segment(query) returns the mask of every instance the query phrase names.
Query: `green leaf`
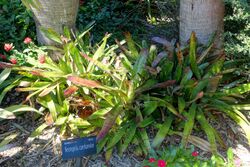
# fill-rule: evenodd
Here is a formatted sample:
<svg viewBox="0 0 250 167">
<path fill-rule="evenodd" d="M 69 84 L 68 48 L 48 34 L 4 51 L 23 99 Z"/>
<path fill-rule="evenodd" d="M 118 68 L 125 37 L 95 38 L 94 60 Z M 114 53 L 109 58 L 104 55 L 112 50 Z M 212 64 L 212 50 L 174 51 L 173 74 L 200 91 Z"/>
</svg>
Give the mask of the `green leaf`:
<svg viewBox="0 0 250 167">
<path fill-rule="evenodd" d="M 212 49 L 214 45 L 212 43 L 201 55 L 198 59 L 197 62 L 197 64 L 200 64 L 208 55 L 208 54 Z"/>
<path fill-rule="evenodd" d="M 44 129 L 48 127 L 49 126 L 45 123 L 44 123 L 38 127 L 35 131 L 33 131 L 30 137 L 30 138 L 34 138 L 41 134 Z"/>
<path fill-rule="evenodd" d="M 131 53 L 132 58 L 137 59 L 139 55 L 139 54 L 136 48 L 135 43 L 132 38 L 130 33 L 128 32 L 125 33 L 125 38 L 128 45 L 128 48 Z"/>
<path fill-rule="evenodd" d="M 71 57 L 73 58 L 73 61 L 77 67 L 77 68 L 80 73 L 84 73 L 85 71 L 85 69 L 83 65 L 83 60 L 79 51 L 76 47 L 72 44 L 73 45 L 70 50 Z"/>
<path fill-rule="evenodd" d="M 69 122 L 74 125 L 78 128 L 86 128 L 92 125 L 86 120 L 81 119 L 83 118 L 75 118 L 69 121 Z"/>
<path fill-rule="evenodd" d="M 180 115 L 172 104 L 167 102 L 163 102 L 165 103 L 165 107 L 167 107 L 167 109 L 175 115 L 182 119 L 186 119 L 181 115 Z"/>
<path fill-rule="evenodd" d="M 5 109 L 13 113 L 22 112 L 29 112 L 27 111 L 35 112 L 42 115 L 44 114 L 42 113 L 36 109 L 26 105 L 14 105 L 6 108 Z"/>
<path fill-rule="evenodd" d="M 183 88 L 184 87 L 188 81 L 192 78 L 193 74 L 192 70 L 188 70 L 188 71 L 183 77 L 180 84 Z"/>
<path fill-rule="evenodd" d="M 44 27 L 40 27 L 40 30 L 50 39 L 60 44 L 63 44 L 61 40 L 61 38 L 59 34 L 54 30 L 50 28 L 48 28 L 48 29 Z"/>
<path fill-rule="evenodd" d="M 149 154 L 148 153 L 151 149 L 151 145 L 149 139 L 149 138 L 145 129 L 141 129 L 139 135 L 141 138 L 142 142 L 141 145 L 142 143 L 142 148 L 144 151 L 145 155 Z"/>
<path fill-rule="evenodd" d="M 108 35 L 106 35 L 103 39 L 103 41 L 100 47 L 99 46 L 96 52 L 95 52 L 92 58 L 94 62 L 97 62 L 98 59 L 102 57 L 105 53 L 105 49 L 108 37 L 110 36 Z M 93 68 L 94 63 L 92 62 L 90 62 L 87 68 L 87 72 L 90 72 L 94 69 Z M 99 64 L 101 64 L 100 62 Z"/>
<path fill-rule="evenodd" d="M 81 53 L 81 56 L 88 60 L 90 62 L 88 67 L 90 71 L 86 71 L 90 73 L 91 73 L 92 70 L 93 72 L 94 65 L 98 67 L 109 74 L 111 70 L 108 65 L 106 65 L 97 60 L 92 58 L 85 54 Z"/>
<path fill-rule="evenodd" d="M 135 136 L 136 130 L 136 125 L 134 122 L 127 130 L 127 134 L 128 134 L 130 135 L 126 135 L 125 140 L 124 138 L 124 143 L 122 145 L 121 151 L 123 154 L 126 150 L 128 146 L 132 141 Z"/>
<path fill-rule="evenodd" d="M 182 74 L 182 65 L 178 64 L 176 68 L 174 79 L 178 82 L 179 82 L 180 78 L 181 80 Z"/>
<path fill-rule="evenodd" d="M 53 100 L 52 99 L 51 97 L 47 102 L 47 105 L 50 112 L 52 116 L 54 122 L 55 120 L 56 122 L 57 117 L 57 113 L 55 104 Z"/>
<path fill-rule="evenodd" d="M 233 149 L 230 147 L 227 152 L 227 155 L 228 167 L 234 167 L 234 158 Z"/>
<path fill-rule="evenodd" d="M 65 124 L 68 118 L 67 116 L 65 117 L 58 117 L 56 121 L 55 120 L 55 125 L 59 126 L 64 124 L 64 122 Z"/>
<path fill-rule="evenodd" d="M 109 112 L 111 112 L 109 111 L 113 108 L 109 107 L 107 108 L 100 109 L 96 111 L 88 117 L 88 120 L 91 120 L 101 118 L 106 118 L 104 116 Z"/>
<path fill-rule="evenodd" d="M 16 117 L 13 113 L 5 109 L 0 108 L 0 118 L 3 119 L 15 119 Z"/>
<path fill-rule="evenodd" d="M 133 67 L 133 74 L 136 74 L 134 75 L 132 81 L 133 79 L 138 80 L 137 76 L 142 74 L 142 73 L 145 69 L 146 61 L 147 63 L 148 51 L 145 49 L 141 51 L 140 55 L 137 59 Z"/>
<path fill-rule="evenodd" d="M 197 78 L 198 79 L 200 80 L 201 79 L 201 75 L 197 64 L 196 57 L 196 45 L 197 45 L 196 41 L 196 37 L 195 32 L 192 32 L 190 39 L 190 45 L 189 58 L 191 66 L 191 68 L 193 72 Z"/>
<path fill-rule="evenodd" d="M 0 74 L 0 85 L 7 79 L 11 72 L 11 69 L 9 68 L 7 68 L 3 70 Z"/>
<path fill-rule="evenodd" d="M 242 111 L 245 111 L 250 110 L 250 104 L 238 104 L 236 105 L 232 105 L 232 108 Z"/>
<path fill-rule="evenodd" d="M 106 162 L 110 161 L 111 155 L 112 157 L 113 149 L 113 148 L 106 150 L 105 154 L 105 158 Z"/>
<path fill-rule="evenodd" d="M 126 129 L 124 128 L 123 128 L 119 129 L 119 130 L 115 132 L 116 133 L 111 136 L 113 136 L 107 143 L 107 150 L 108 150 L 114 147 L 121 139 L 125 134 L 126 133 Z"/>
<path fill-rule="evenodd" d="M 143 112 L 144 116 L 147 116 L 151 114 L 156 110 L 158 106 L 158 102 L 156 101 L 145 101 L 144 103 L 144 107 Z"/>
<path fill-rule="evenodd" d="M 186 103 L 183 97 L 178 97 L 178 110 L 180 114 L 184 111 L 186 104 Z"/>
<path fill-rule="evenodd" d="M 189 110 L 187 118 L 188 119 L 185 124 L 183 135 L 181 143 L 182 146 L 186 147 L 188 139 L 192 132 L 193 127 L 195 122 L 196 111 L 197 105 L 194 103 L 193 103 Z"/>
<path fill-rule="evenodd" d="M 210 80 L 207 79 L 200 81 L 197 85 L 192 91 L 192 93 L 190 97 L 191 100 L 195 99 L 197 97 L 198 93 L 205 89 L 208 85 L 209 81 Z"/>
<path fill-rule="evenodd" d="M 243 84 L 237 87 L 229 89 L 226 89 L 223 91 L 229 95 L 239 94 L 243 94 L 249 92 L 250 90 L 250 83 L 246 83 L 248 84 Z"/>
<path fill-rule="evenodd" d="M 3 99 L 8 91 L 9 91 L 13 88 L 17 86 L 19 83 L 19 79 L 18 79 L 14 81 L 13 82 L 11 85 L 9 85 L 3 89 L 1 93 L 0 94 L 0 104 L 1 104 Z"/>
<path fill-rule="evenodd" d="M 20 133 L 16 133 L 12 134 L 6 137 L 1 141 L 0 146 L 0 150 L 6 145 L 16 138 L 19 134 Z"/>
<path fill-rule="evenodd" d="M 37 96 L 42 97 L 43 97 L 47 95 L 55 89 L 60 83 L 55 83 L 57 84 L 52 84 L 51 86 L 46 88 Z"/>
<path fill-rule="evenodd" d="M 101 140 L 97 143 L 97 153 L 100 153 L 106 144 L 109 139 L 110 141 L 110 136 L 106 135 L 108 136 L 106 136 Z"/>
<path fill-rule="evenodd" d="M 153 141 L 152 146 L 154 148 L 155 148 L 159 147 L 165 138 L 168 133 L 169 130 L 171 126 L 173 119 L 173 117 L 169 116 L 162 125 L 158 132 L 157 133 Z"/>
<path fill-rule="evenodd" d="M 41 69 L 48 69 L 46 70 L 50 69 L 50 70 L 62 73 L 62 71 L 55 65 L 57 64 L 51 63 L 52 64 L 46 63 L 48 62 L 41 64 L 43 63 L 41 63 L 37 60 L 31 57 L 27 57 L 26 60 L 28 63 L 32 65 Z M 49 61 L 50 58 L 46 56 L 46 60 Z M 32 71 L 28 69 L 27 69 L 24 71 Z"/>
<path fill-rule="evenodd" d="M 172 61 L 168 61 L 165 63 L 164 64 L 161 68 L 162 68 L 160 74 L 160 78 L 165 81 L 166 80 L 171 79 L 172 71 L 173 71 L 174 63 Z"/>
<path fill-rule="evenodd" d="M 143 128 L 147 127 L 148 126 L 154 122 L 154 118 L 152 116 L 150 117 L 149 117 L 145 119 L 142 120 L 144 121 L 141 121 L 138 125 L 138 127 Z"/>
<path fill-rule="evenodd" d="M 216 155 L 217 155 L 217 150 L 216 139 L 213 129 L 206 119 L 204 115 L 202 110 L 199 108 L 196 118 L 204 131 L 205 131 L 206 134 L 209 142 L 210 142 L 211 148 L 212 153 Z"/>
</svg>

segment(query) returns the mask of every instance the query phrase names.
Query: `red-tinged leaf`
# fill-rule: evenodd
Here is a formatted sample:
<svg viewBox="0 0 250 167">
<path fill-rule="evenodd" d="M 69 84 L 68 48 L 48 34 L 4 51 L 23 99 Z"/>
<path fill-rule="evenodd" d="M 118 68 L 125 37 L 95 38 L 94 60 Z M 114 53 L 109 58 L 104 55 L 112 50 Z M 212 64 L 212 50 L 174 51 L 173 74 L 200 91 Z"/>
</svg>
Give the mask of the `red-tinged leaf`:
<svg viewBox="0 0 250 167">
<path fill-rule="evenodd" d="M 12 64 L 3 62 L 0 62 L 0 69 L 11 68 L 15 65 Z"/>
<path fill-rule="evenodd" d="M 47 113 L 45 116 L 44 120 L 45 120 L 46 125 L 50 126 L 53 125 L 54 121 L 51 113 Z"/>
<path fill-rule="evenodd" d="M 165 39 L 158 37 L 153 37 L 152 40 L 153 41 L 155 42 L 163 45 L 171 50 L 174 48 L 172 42 L 169 41 Z"/>
<path fill-rule="evenodd" d="M 120 104 L 116 104 L 118 105 L 114 106 L 114 109 L 113 107 L 109 113 L 108 113 L 103 126 L 97 137 L 97 141 L 99 141 L 105 137 L 108 133 L 109 131 L 115 123 L 116 120 L 122 110 L 121 111 L 121 107 Z"/>
<path fill-rule="evenodd" d="M 196 48 L 197 50 L 196 45 L 197 45 L 195 32 L 192 32 L 190 39 L 190 45 L 189 58 L 191 66 L 191 68 L 193 72 L 197 78 L 197 79 L 201 79 L 201 75 L 196 61 Z"/>
<path fill-rule="evenodd" d="M 168 53 L 167 55 L 167 52 L 163 51 L 164 52 L 160 52 L 156 57 L 152 63 L 151 66 L 154 68 L 158 67 L 157 66 L 161 61 L 163 59 L 166 57 L 167 57 Z"/>
<path fill-rule="evenodd" d="M 64 92 L 64 96 L 67 97 L 75 93 L 78 89 L 77 87 L 72 85 L 73 86 L 69 86 Z"/>
<path fill-rule="evenodd" d="M 139 54 L 136 47 L 135 43 L 132 38 L 131 34 L 129 32 L 125 32 L 124 34 L 126 39 L 126 41 L 128 45 L 128 47 L 131 53 L 131 56 L 136 59 L 139 55 Z"/>
<path fill-rule="evenodd" d="M 100 83 L 97 82 L 92 80 L 85 79 L 78 77 L 73 76 L 69 76 L 67 79 L 73 83 L 77 85 L 83 86 L 91 88 L 99 88 L 101 87 Z"/>
<path fill-rule="evenodd" d="M 170 80 L 160 83 L 157 84 L 152 87 L 154 88 L 166 88 L 170 86 L 173 86 L 176 82 L 176 80 Z"/>
<path fill-rule="evenodd" d="M 177 57 L 179 65 L 182 65 L 184 59 L 183 54 L 179 45 L 178 43 L 177 46 L 177 50 L 178 48 L 177 53 Z"/>
<path fill-rule="evenodd" d="M 43 76 L 41 71 L 33 71 L 35 70 L 31 71 L 31 74 L 36 76 L 43 77 L 45 76 Z"/>
</svg>

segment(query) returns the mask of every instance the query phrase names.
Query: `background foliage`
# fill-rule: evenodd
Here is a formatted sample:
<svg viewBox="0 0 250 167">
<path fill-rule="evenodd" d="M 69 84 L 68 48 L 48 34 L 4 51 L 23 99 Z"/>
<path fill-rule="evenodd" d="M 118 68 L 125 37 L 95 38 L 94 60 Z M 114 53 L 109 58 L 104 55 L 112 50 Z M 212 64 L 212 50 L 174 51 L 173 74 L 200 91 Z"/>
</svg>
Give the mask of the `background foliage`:
<svg viewBox="0 0 250 167">
<path fill-rule="evenodd" d="M 26 36 L 30 36 L 31 38 L 35 39 L 35 25 L 30 13 L 26 10 L 26 8 L 22 5 L 20 0 L 1 0 L 0 3 L 0 53 L 3 54 L 3 47 L 4 43 L 13 43 L 17 50 L 18 49 L 23 49 L 25 45 L 24 43 L 23 45 L 23 41 Z"/>
</svg>

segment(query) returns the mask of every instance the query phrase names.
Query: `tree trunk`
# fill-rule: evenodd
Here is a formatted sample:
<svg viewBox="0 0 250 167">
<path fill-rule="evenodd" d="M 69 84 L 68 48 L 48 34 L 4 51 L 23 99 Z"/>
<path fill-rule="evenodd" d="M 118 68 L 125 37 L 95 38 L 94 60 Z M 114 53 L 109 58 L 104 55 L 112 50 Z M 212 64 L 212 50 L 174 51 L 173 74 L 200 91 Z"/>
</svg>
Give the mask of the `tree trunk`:
<svg viewBox="0 0 250 167">
<path fill-rule="evenodd" d="M 180 40 L 182 45 L 186 44 L 190 37 L 191 32 L 193 31 L 196 33 L 197 37 L 199 43 L 203 44 L 207 44 L 210 38 L 214 33 L 216 34 L 215 39 L 215 47 L 218 48 L 222 48 L 223 46 L 223 34 L 224 28 L 223 24 L 224 10 L 224 4 L 223 0 L 180 0 Z"/>
<path fill-rule="evenodd" d="M 63 27 L 67 27 L 71 29 L 75 29 L 75 25 L 79 4 L 79 0 L 37 0 L 39 1 L 41 5 L 38 9 L 32 8 L 36 24 L 37 35 L 37 39 L 40 44 L 49 45 L 53 45 L 57 44 L 53 41 L 47 38 L 43 32 L 41 31 L 41 27 L 46 28 L 46 29 L 50 28 L 57 32 L 57 33 L 62 34 L 63 32 Z"/>
</svg>

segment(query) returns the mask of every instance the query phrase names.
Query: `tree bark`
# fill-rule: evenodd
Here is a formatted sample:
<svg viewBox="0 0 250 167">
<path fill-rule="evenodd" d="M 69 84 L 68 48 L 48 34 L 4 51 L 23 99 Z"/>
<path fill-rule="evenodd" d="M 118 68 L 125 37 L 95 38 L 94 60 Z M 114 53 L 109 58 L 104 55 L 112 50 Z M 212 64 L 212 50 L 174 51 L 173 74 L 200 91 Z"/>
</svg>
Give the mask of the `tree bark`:
<svg viewBox="0 0 250 167">
<path fill-rule="evenodd" d="M 223 46 L 223 34 L 224 28 L 223 23 L 224 13 L 224 9 L 225 9 L 223 0 L 180 0 L 180 39 L 181 45 L 185 45 L 189 39 L 190 37 L 191 32 L 193 31 L 195 32 L 199 43 L 203 44 L 207 44 L 211 36 L 215 33 L 215 47 L 218 48 L 222 48 Z"/>
<path fill-rule="evenodd" d="M 63 32 L 63 27 L 67 27 L 71 29 L 75 29 L 75 25 L 79 4 L 79 0 L 37 0 L 39 1 L 41 5 L 39 9 L 33 8 L 32 9 L 34 16 L 35 21 L 36 23 L 37 39 L 40 44 L 49 45 L 53 45 L 57 44 L 53 41 L 47 38 L 43 32 L 41 31 L 41 27 L 46 28 L 46 29 L 50 28 L 57 32 L 57 33 L 62 34 Z"/>
</svg>

